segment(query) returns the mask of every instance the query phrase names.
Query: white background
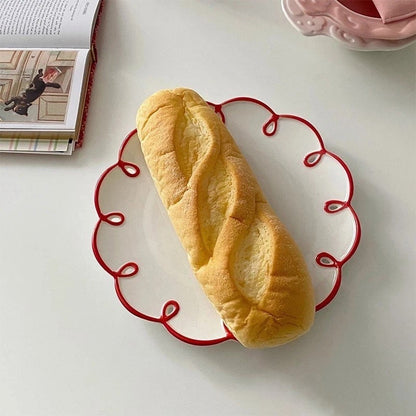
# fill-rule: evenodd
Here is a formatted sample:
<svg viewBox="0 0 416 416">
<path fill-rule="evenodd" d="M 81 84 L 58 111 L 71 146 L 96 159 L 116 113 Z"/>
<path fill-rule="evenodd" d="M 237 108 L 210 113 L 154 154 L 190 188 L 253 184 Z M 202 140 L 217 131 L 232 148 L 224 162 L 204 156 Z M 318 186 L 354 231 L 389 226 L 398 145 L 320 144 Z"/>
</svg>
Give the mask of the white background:
<svg viewBox="0 0 416 416">
<path fill-rule="evenodd" d="M 416 339 L 415 311 L 416 229 L 415 163 L 416 139 L 416 45 L 394 52 L 352 52 L 327 37 L 306 38 L 295 31 L 285 19 L 278 0 L 244 1 L 170 0 L 107 0 L 98 39 L 99 57 L 84 146 L 71 157 L 0 155 L 0 413 L 8 416 L 137 415 L 412 415 L 416 405 L 414 348 Z M 111 277 L 98 265 L 91 251 L 91 235 L 97 218 L 93 204 L 94 187 L 101 172 L 115 161 L 123 136 L 134 127 L 135 113 L 141 102 L 154 91 L 179 86 L 191 87 L 215 103 L 240 94 L 261 98 L 279 112 L 299 114 L 313 122 L 321 132 L 329 149 L 344 158 L 354 175 L 356 190 L 353 202 L 363 225 L 362 243 L 353 259 L 345 267 L 342 288 L 334 302 L 318 314 L 313 330 L 297 341 L 272 350 L 250 351 L 230 342 L 207 348 L 190 347 L 169 336 L 162 327 L 141 321 L 128 313 L 116 298 Z"/>
</svg>

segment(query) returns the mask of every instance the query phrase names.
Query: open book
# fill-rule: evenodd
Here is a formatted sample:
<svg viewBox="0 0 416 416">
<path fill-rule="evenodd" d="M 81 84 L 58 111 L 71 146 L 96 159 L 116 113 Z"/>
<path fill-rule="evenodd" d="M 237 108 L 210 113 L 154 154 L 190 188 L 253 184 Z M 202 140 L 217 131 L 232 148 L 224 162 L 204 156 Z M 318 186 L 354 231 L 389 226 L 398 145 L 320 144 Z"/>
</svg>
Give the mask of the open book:
<svg viewBox="0 0 416 416">
<path fill-rule="evenodd" d="M 76 147 L 80 147 L 82 143 L 90 90 L 96 59 L 94 43 L 98 17 L 103 0 L 0 0 L 0 152 L 48 153 L 53 154 L 71 154 Z"/>
</svg>

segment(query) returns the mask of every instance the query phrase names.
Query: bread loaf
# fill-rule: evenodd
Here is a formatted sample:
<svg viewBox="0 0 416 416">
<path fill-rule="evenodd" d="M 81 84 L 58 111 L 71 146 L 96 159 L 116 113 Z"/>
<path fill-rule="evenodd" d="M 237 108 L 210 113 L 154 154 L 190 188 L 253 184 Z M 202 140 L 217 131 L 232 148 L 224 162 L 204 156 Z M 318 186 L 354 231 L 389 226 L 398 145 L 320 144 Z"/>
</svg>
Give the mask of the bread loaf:
<svg viewBox="0 0 416 416">
<path fill-rule="evenodd" d="M 193 270 L 203 289 L 229 329 L 240 343 L 249 348 L 270 347 L 289 342 L 307 331 L 313 323 L 315 306 L 312 285 L 305 263 L 298 248 L 266 200 L 248 164 L 227 129 L 218 116 L 196 92 L 186 89 L 158 91 L 142 104 L 137 115 L 137 128 L 143 154 L 159 194 L 188 257 Z"/>
</svg>

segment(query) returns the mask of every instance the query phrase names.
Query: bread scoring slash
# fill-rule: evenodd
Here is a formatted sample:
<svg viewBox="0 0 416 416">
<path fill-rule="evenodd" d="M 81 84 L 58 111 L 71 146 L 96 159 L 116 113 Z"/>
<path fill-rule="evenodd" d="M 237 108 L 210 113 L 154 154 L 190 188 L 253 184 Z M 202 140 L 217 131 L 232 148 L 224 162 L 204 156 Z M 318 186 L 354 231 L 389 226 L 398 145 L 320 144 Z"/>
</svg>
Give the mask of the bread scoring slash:
<svg viewBox="0 0 416 416">
<path fill-rule="evenodd" d="M 160 91 L 149 97 L 139 108 L 137 116 L 137 128 L 143 154 L 159 194 L 180 240 L 186 252 L 196 278 L 228 328 L 242 345 L 251 348 L 273 347 L 295 339 L 309 330 L 313 323 L 315 311 L 315 302 L 310 276 L 300 251 L 291 237 L 266 200 L 247 162 L 222 121 L 210 106 L 194 91 L 182 88 Z"/>
</svg>

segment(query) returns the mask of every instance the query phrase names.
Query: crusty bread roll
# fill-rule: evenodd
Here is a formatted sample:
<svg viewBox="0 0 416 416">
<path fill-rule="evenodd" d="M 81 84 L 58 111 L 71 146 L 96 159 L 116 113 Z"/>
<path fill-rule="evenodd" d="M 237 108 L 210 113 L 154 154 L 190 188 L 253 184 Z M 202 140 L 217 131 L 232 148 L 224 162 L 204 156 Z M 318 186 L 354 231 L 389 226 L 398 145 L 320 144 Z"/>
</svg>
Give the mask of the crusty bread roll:
<svg viewBox="0 0 416 416">
<path fill-rule="evenodd" d="M 184 248 L 194 272 L 206 294 L 221 316 L 226 325 L 240 343 L 249 348 L 271 347 L 289 342 L 307 331 L 313 323 L 315 306 L 312 286 L 305 263 L 298 248 L 266 200 L 250 168 L 227 129 L 218 116 L 196 92 L 186 89 L 176 89 L 157 92 L 143 103 L 137 114 L 137 127 L 143 153 L 158 192 Z"/>
</svg>

